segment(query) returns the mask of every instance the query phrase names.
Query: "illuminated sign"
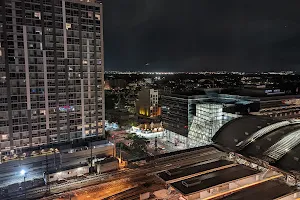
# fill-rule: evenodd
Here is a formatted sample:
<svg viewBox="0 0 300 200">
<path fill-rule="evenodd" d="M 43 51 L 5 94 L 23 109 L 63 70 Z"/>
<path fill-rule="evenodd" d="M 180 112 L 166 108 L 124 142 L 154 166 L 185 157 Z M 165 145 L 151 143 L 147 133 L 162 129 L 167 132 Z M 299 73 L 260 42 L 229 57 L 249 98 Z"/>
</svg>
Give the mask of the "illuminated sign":
<svg viewBox="0 0 300 200">
<path fill-rule="evenodd" d="M 272 93 L 274 91 L 272 90 L 265 90 L 265 93 Z"/>
<path fill-rule="evenodd" d="M 74 106 L 61 106 L 63 107 L 59 107 L 59 111 L 63 112 L 70 111 L 75 111 L 75 110 Z"/>
<path fill-rule="evenodd" d="M 275 90 L 270 89 L 269 90 L 265 90 L 265 93 L 269 95 L 270 94 L 280 94 L 285 92 L 281 92 L 280 89 L 273 89 Z"/>
</svg>

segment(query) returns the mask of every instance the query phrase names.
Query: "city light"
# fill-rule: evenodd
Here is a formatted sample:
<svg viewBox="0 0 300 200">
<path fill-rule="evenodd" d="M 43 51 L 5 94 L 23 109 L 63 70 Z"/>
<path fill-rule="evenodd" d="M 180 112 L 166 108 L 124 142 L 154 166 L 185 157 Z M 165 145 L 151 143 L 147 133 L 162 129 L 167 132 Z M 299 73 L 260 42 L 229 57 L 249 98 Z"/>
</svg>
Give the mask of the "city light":
<svg viewBox="0 0 300 200">
<path fill-rule="evenodd" d="M 45 0 L 41 3 L 37 0 L 3 0 L 0 4 L 1 15 L 0 28 L 0 199 L 106 199 L 160 199 L 171 200 L 194 199 L 300 199 L 300 66 L 297 22 L 298 18 L 298 5 L 297 1 L 286 4 L 262 1 L 234 2 L 216 1 L 214 5 L 197 1 L 155 1 L 141 0 L 133 2 L 129 5 L 131 9 L 120 0 L 110 4 L 108 0 Z"/>
<path fill-rule="evenodd" d="M 23 168 L 20 172 L 20 173 L 23 177 L 26 173 L 26 172 Z"/>
</svg>

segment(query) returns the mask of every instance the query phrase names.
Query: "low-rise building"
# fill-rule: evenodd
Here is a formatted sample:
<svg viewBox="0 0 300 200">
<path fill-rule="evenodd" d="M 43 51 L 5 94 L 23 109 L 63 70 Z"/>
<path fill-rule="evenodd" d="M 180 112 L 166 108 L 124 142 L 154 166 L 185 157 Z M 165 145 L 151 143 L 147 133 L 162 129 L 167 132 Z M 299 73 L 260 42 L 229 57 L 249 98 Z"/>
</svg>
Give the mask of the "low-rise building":
<svg viewBox="0 0 300 200">
<path fill-rule="evenodd" d="M 147 88 L 142 88 L 140 92 L 138 94 L 138 98 L 136 101 L 136 111 L 138 115 L 140 115 L 148 117 L 156 117 L 161 115 L 161 108 L 159 107 L 158 100 L 158 90 Z"/>
</svg>

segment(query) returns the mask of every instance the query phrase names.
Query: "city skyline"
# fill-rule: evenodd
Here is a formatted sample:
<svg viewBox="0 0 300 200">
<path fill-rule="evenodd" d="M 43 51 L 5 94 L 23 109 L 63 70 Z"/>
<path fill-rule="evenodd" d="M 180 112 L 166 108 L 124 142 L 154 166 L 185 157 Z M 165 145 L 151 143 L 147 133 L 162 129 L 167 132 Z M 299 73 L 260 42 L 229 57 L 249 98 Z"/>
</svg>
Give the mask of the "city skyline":
<svg viewBox="0 0 300 200">
<path fill-rule="evenodd" d="M 62 199 L 163 199 L 168 200 L 231 199 L 300 199 L 300 82 L 297 36 L 300 30 L 297 24 L 299 16 L 296 1 L 292 0 L 287 5 L 275 1 L 201 0 L 5 0 L 0 3 L 0 200 L 23 199 L 41 199 L 45 200 Z M 108 67 L 104 69 L 104 60 Z"/>
</svg>

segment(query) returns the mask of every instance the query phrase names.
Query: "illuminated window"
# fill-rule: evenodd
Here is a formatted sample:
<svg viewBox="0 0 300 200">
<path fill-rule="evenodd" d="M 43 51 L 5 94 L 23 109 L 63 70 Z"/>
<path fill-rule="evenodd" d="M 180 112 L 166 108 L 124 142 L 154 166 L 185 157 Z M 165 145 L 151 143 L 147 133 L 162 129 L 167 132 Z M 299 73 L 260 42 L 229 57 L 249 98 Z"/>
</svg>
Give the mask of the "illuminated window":
<svg viewBox="0 0 300 200">
<path fill-rule="evenodd" d="M 41 19 L 41 13 L 39 12 L 35 12 L 34 14 L 34 18 L 35 16 L 36 18 Z"/>
<path fill-rule="evenodd" d="M 2 56 L 2 49 L 0 49 L 0 56 Z"/>
<path fill-rule="evenodd" d="M 87 64 L 87 60 L 83 60 L 83 64 Z"/>
<path fill-rule="evenodd" d="M 40 114 L 42 115 L 46 115 L 46 110 L 42 109 L 41 111 L 40 109 Z"/>
<path fill-rule="evenodd" d="M 95 14 L 95 18 L 99 20 L 100 20 L 100 14 Z"/>
<path fill-rule="evenodd" d="M 66 28 L 67 30 L 71 29 L 71 24 L 70 23 L 66 23 Z"/>
<path fill-rule="evenodd" d="M 1 136 L 1 140 L 8 140 L 8 134 L 2 134 Z"/>
</svg>

